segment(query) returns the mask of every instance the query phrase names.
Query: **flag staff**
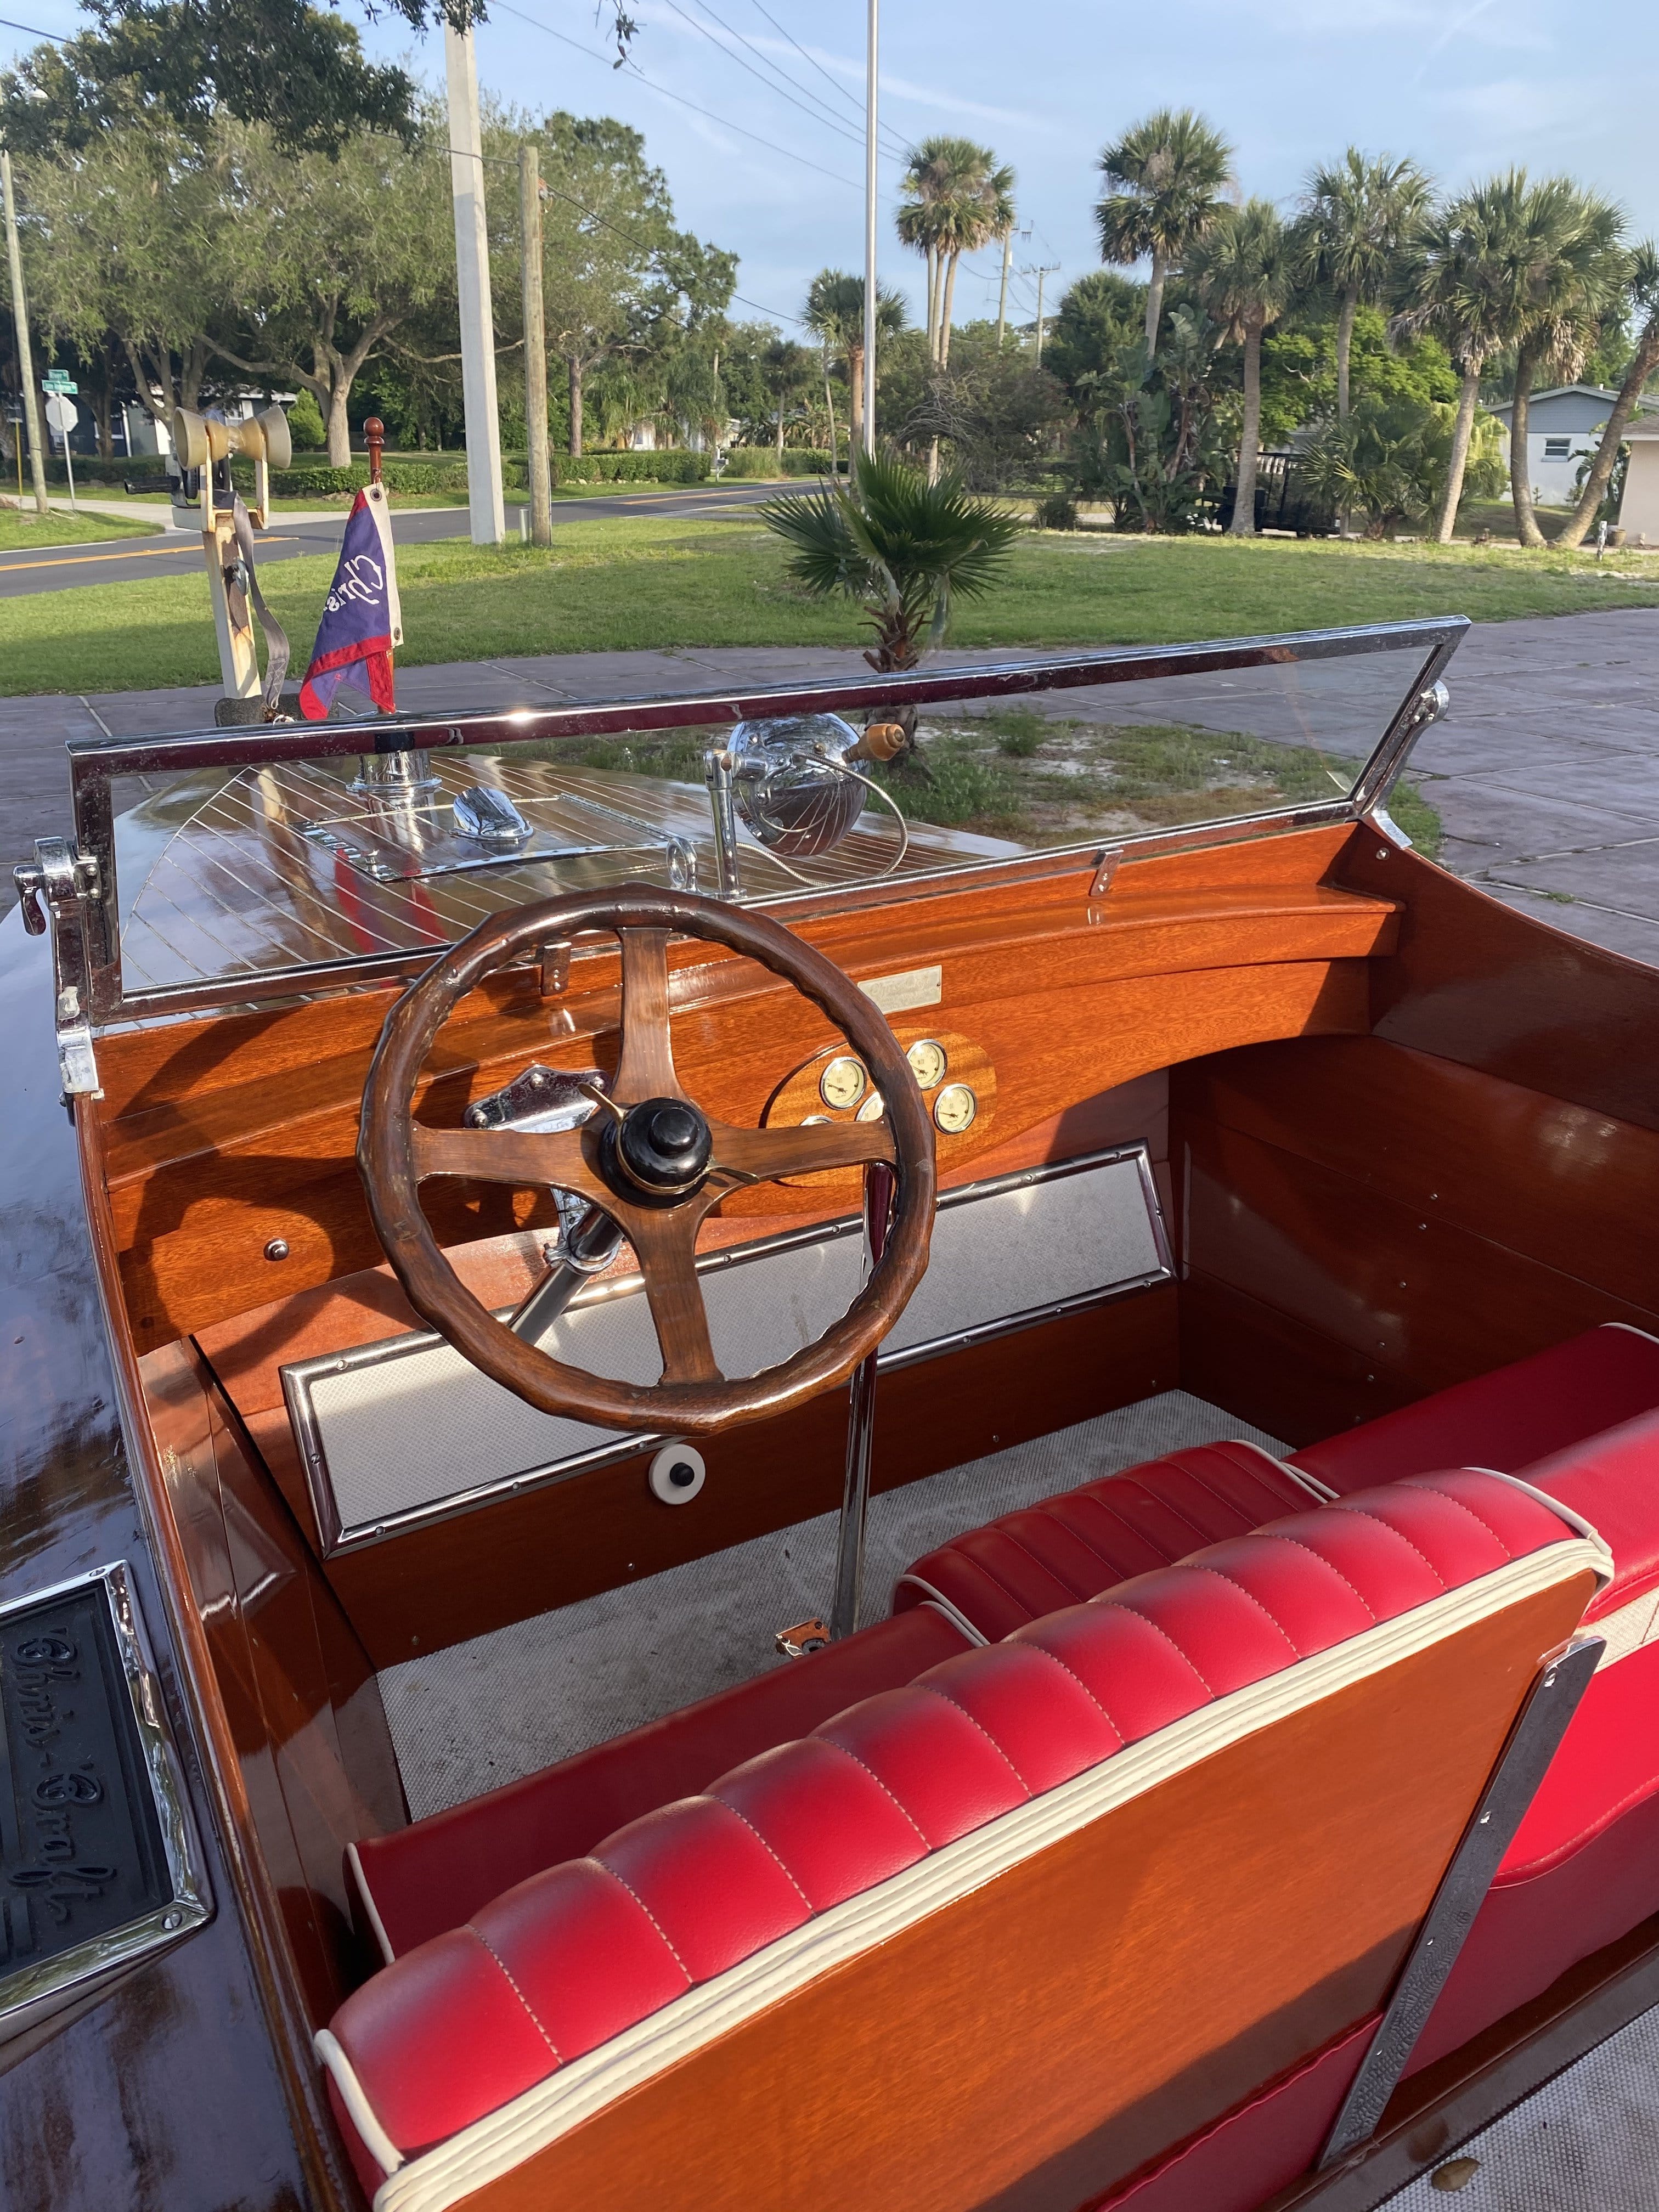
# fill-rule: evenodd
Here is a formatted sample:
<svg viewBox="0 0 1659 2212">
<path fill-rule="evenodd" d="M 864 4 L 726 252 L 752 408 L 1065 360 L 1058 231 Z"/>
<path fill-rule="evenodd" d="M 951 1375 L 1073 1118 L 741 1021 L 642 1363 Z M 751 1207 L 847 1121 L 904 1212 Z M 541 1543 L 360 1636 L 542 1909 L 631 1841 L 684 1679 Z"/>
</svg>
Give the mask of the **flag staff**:
<svg viewBox="0 0 1659 2212">
<path fill-rule="evenodd" d="M 867 0 L 866 198 L 863 386 L 863 449 L 867 455 L 874 455 L 875 438 L 878 217 L 878 0 Z"/>
</svg>

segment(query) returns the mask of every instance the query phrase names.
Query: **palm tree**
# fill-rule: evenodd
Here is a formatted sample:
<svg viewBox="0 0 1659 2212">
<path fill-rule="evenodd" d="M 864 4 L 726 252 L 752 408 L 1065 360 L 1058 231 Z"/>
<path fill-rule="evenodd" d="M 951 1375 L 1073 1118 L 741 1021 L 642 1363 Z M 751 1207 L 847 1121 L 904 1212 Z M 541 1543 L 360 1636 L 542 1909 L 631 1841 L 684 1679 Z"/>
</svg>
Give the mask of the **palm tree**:
<svg viewBox="0 0 1659 2212">
<path fill-rule="evenodd" d="M 865 282 L 864 277 L 826 267 L 811 283 L 802 320 L 819 340 L 827 358 L 832 352 L 844 359 L 851 392 L 850 445 L 856 449 L 862 443 Z M 877 287 L 876 322 L 878 343 L 896 335 L 905 327 L 905 304 L 897 291 Z"/>
<path fill-rule="evenodd" d="M 1165 281 L 1170 270 L 1203 236 L 1219 212 L 1222 191 L 1231 182 L 1232 146 L 1193 111 L 1164 109 L 1137 124 L 1103 151 L 1098 165 L 1111 189 L 1098 203 L 1096 212 L 1103 261 L 1127 265 L 1150 258 L 1152 268 L 1146 311 L 1146 341 L 1149 360 L 1156 349 Z"/>
<path fill-rule="evenodd" d="M 763 356 L 763 370 L 769 393 L 775 403 L 776 452 L 779 474 L 782 473 L 786 423 L 792 404 L 801 396 L 812 377 L 812 357 L 809 349 L 793 340 L 775 335 L 766 345 Z"/>
<path fill-rule="evenodd" d="M 1000 580 L 1024 521 L 996 501 L 969 495 L 953 476 L 929 483 L 921 474 L 891 456 L 856 454 L 850 483 L 773 499 L 758 508 L 763 520 L 792 548 L 787 565 L 790 576 L 815 596 L 848 596 L 860 604 L 876 635 L 866 659 L 878 672 L 909 670 L 944 637 L 953 601 L 982 595 Z"/>
<path fill-rule="evenodd" d="M 1295 238 L 1298 274 L 1303 282 L 1328 287 L 1339 299 L 1336 349 L 1338 418 L 1344 421 L 1350 412 L 1350 362 L 1354 319 L 1359 304 L 1374 305 L 1390 295 L 1400 276 L 1405 248 L 1427 212 L 1431 188 L 1429 178 L 1410 160 L 1370 159 L 1352 145 L 1339 162 L 1315 168 L 1308 179 Z"/>
<path fill-rule="evenodd" d="M 1535 517 L 1528 463 L 1528 398 L 1540 369 L 1569 381 L 1577 376 L 1595 344 L 1604 317 L 1618 295 L 1629 262 L 1618 244 L 1624 218 L 1612 204 L 1565 178 L 1546 179 L 1523 194 L 1515 234 L 1504 243 L 1516 270 L 1516 294 L 1521 304 L 1516 326 L 1516 359 L 1510 419 L 1510 490 L 1521 544 L 1539 548 L 1546 543 Z"/>
<path fill-rule="evenodd" d="M 929 359 L 939 368 L 947 367 L 956 270 L 963 252 L 974 252 L 1012 228 L 1014 172 L 998 162 L 993 151 L 964 138 L 936 135 L 913 150 L 902 184 L 903 195 L 895 222 L 901 241 L 923 254 L 927 266 L 927 334 Z"/>
<path fill-rule="evenodd" d="M 1436 531 L 1437 543 L 1450 543 L 1462 497 L 1482 375 L 1488 360 L 1513 340 L 1519 308 L 1514 292 L 1516 271 L 1504 245 L 1516 227 L 1519 204 L 1525 191 L 1524 173 L 1513 172 L 1474 187 L 1422 219 L 1410 247 L 1409 307 L 1396 319 L 1395 328 L 1411 331 L 1431 331 L 1443 341 L 1461 378 L 1460 394 L 1444 495 Z"/>
<path fill-rule="evenodd" d="M 1556 544 L 1574 547 L 1582 544 L 1607 493 L 1622 438 L 1646 383 L 1659 364 L 1659 248 L 1651 241 L 1644 241 L 1632 252 L 1628 287 L 1638 312 L 1645 311 L 1646 319 L 1571 519 L 1556 539 Z"/>
<path fill-rule="evenodd" d="M 1185 272 L 1206 311 L 1220 327 L 1224 340 L 1243 347 L 1243 406 L 1235 507 L 1230 528 L 1232 535 L 1255 535 L 1255 494 L 1260 435 L 1261 342 L 1267 327 L 1283 313 L 1295 291 L 1291 236 L 1271 202 L 1254 198 L 1239 209 L 1224 208 L 1186 257 Z"/>
</svg>

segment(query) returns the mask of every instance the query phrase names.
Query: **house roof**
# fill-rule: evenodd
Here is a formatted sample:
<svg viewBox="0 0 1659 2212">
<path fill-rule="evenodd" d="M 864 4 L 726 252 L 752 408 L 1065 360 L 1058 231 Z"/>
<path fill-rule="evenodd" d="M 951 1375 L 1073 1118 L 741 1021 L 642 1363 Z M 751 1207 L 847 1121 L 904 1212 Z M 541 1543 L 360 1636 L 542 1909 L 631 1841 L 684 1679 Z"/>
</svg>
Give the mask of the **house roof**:
<svg viewBox="0 0 1659 2212">
<path fill-rule="evenodd" d="M 1579 382 L 1565 386 L 1534 391 L 1529 396 L 1529 405 L 1534 408 L 1550 400 L 1581 395 L 1604 402 L 1610 410 L 1620 396 L 1616 390 Z M 1512 400 L 1492 403 L 1486 411 L 1507 422 L 1512 410 Z M 1643 413 L 1659 412 L 1659 397 L 1644 395 L 1638 398 L 1636 406 Z"/>
</svg>

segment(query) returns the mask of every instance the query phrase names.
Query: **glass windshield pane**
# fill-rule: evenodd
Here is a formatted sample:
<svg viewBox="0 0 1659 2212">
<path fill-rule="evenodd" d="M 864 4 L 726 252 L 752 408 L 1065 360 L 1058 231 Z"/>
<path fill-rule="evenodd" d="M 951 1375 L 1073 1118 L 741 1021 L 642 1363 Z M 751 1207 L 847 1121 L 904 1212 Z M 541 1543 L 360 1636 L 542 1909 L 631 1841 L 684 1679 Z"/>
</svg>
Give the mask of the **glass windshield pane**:
<svg viewBox="0 0 1659 2212">
<path fill-rule="evenodd" d="M 881 758 L 904 732 L 865 710 L 835 714 L 833 693 L 815 714 L 513 741 L 497 723 L 489 745 L 215 767 L 117 780 L 112 787 L 125 995 L 408 951 L 455 940 L 490 914 L 572 890 L 641 881 L 756 900 L 962 870 L 1044 849 L 1104 843 L 1343 801 L 1425 666 L 1422 639 L 1385 650 L 1037 690 L 1012 698 L 990 678 L 976 696 L 916 711 L 913 748 Z"/>
</svg>

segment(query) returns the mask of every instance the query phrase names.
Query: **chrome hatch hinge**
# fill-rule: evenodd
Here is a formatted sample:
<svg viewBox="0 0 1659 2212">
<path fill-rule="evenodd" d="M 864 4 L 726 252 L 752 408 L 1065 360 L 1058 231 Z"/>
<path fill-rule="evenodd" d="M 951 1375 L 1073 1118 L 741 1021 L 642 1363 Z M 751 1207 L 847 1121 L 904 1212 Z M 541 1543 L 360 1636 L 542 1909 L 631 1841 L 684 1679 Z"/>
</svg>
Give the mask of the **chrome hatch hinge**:
<svg viewBox="0 0 1659 2212">
<path fill-rule="evenodd" d="M 56 1031 L 61 1080 L 65 1096 L 101 1097 L 90 1020 L 89 908 L 100 894 L 100 870 L 95 856 L 82 856 L 70 840 L 54 837 L 36 840 L 34 861 L 18 864 L 13 871 L 27 933 L 52 939 Z"/>
</svg>

